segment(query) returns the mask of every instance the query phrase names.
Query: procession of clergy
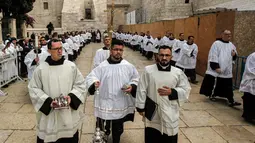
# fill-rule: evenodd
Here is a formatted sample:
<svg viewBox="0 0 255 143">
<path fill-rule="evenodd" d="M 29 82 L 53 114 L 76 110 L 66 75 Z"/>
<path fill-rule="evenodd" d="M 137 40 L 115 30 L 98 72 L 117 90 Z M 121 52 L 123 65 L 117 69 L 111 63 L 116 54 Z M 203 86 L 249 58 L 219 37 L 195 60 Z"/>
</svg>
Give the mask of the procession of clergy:
<svg viewBox="0 0 255 143">
<path fill-rule="evenodd" d="M 82 44 L 88 42 L 76 33 L 72 34 L 66 33 L 59 39 L 56 33 L 47 42 L 43 36 L 40 40 L 41 53 L 37 50 L 30 51 L 25 61 L 28 68 L 32 72 L 29 76 L 30 81 L 28 86 L 30 97 L 36 111 L 37 123 L 37 143 L 55 142 L 56 143 L 79 143 L 79 128 L 85 118 L 80 105 L 85 103 L 87 95 L 94 95 L 94 114 L 97 119 L 95 127 L 101 130 L 105 136 L 112 135 L 112 143 L 119 143 L 121 136 L 124 131 L 124 123 L 127 121 L 134 121 L 135 110 L 141 115 L 145 124 L 145 143 L 162 143 L 166 142 L 173 143 L 178 143 L 179 115 L 180 106 L 188 100 L 191 88 L 188 77 L 192 84 L 197 84 L 195 70 L 198 51 L 198 47 L 194 42 L 194 36 L 188 36 L 187 42 L 184 38 L 184 34 L 180 32 L 178 40 L 174 39 L 174 35 L 168 32 L 162 39 L 159 35 L 155 40 L 150 34 L 150 32 L 138 34 L 126 34 L 118 32 L 114 32 L 111 39 L 105 34 L 103 38 L 104 46 L 97 51 L 94 58 L 93 69 L 85 78 L 81 73 L 73 61 L 82 49 Z M 236 47 L 230 42 L 231 34 L 230 30 L 224 30 L 221 35 L 221 39 L 216 40 L 209 51 L 207 70 L 199 93 L 208 96 L 211 100 L 215 101 L 217 96 L 223 97 L 227 98 L 230 107 L 241 105 L 241 103 L 235 102 L 233 97 L 232 82 L 232 65 L 237 55 Z M 255 118 L 255 92 L 255 52 L 248 57 L 244 74 L 240 89 L 244 94 L 243 99 L 244 111 L 243 116 L 248 122 L 253 122 Z M 149 59 L 155 58 L 155 64 L 146 66 L 141 76 L 133 65 L 123 58 L 123 53 L 125 50 L 125 46 L 132 48 L 134 51 L 138 50 Z M 58 109 L 61 104 L 55 100 L 61 96 L 67 101 L 69 108 Z M 96 134 L 98 138 L 92 138 L 93 142 L 102 143 L 104 138 Z M 67 52 L 66 57 L 63 51 Z"/>
<path fill-rule="evenodd" d="M 42 33 L 39 38 L 37 45 L 35 50 L 35 37 L 27 38 L 18 40 L 14 37 L 10 37 L 10 34 L 7 34 L 7 37 L 4 43 L 0 45 L 0 59 L 7 61 L 2 63 L 2 71 L 0 77 L 1 84 L 9 80 L 15 77 L 15 76 L 28 77 L 28 79 L 31 79 L 32 74 L 36 66 L 39 62 L 43 61 L 50 55 L 48 51 L 47 44 L 49 40 L 49 36 Z M 77 57 L 84 46 L 92 41 L 92 35 L 89 31 L 83 32 L 79 32 L 74 32 L 66 33 L 63 35 L 59 35 L 53 32 L 52 39 L 57 39 L 61 40 L 64 49 L 62 53 L 65 58 L 71 61 L 75 61 Z M 97 35 L 96 39 L 101 41 L 101 35 Z M 17 58 L 17 60 L 8 60 L 11 58 Z"/>
</svg>

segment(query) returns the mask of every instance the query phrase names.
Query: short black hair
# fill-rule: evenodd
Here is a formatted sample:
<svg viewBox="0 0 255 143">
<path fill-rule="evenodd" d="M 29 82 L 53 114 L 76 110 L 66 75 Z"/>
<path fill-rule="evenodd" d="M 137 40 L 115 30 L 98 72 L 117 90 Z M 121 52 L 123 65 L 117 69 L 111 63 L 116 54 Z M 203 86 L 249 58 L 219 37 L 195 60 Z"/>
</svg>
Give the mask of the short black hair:
<svg viewBox="0 0 255 143">
<path fill-rule="evenodd" d="M 50 38 L 49 37 L 49 35 L 45 35 L 45 39 L 47 42 Z"/>
<path fill-rule="evenodd" d="M 172 52 L 171 47 L 164 45 L 159 47 L 159 52 L 161 49 L 165 49 L 163 50 L 168 49 Z"/>
<path fill-rule="evenodd" d="M 125 46 L 123 42 L 119 40 L 115 39 L 113 41 L 112 39 L 111 48 L 115 47 L 114 46 L 114 45 L 118 45 Z"/>
<path fill-rule="evenodd" d="M 12 43 L 15 39 L 16 41 L 18 40 L 14 37 L 12 37 L 11 40 Z"/>
<path fill-rule="evenodd" d="M 41 37 L 40 40 L 41 42 L 43 38 L 45 40 L 46 40 L 45 37 Z"/>
<path fill-rule="evenodd" d="M 188 39 L 192 38 L 196 38 L 195 37 L 191 35 L 192 36 L 188 36 Z"/>
<path fill-rule="evenodd" d="M 47 45 L 49 50 L 50 49 L 52 48 L 52 43 L 59 42 L 61 41 L 57 39 L 53 39 L 49 41 Z"/>
<path fill-rule="evenodd" d="M 179 36 L 180 36 L 185 33 L 180 33 Z"/>
<path fill-rule="evenodd" d="M 52 36 L 53 37 L 58 37 L 58 33 L 56 32 L 54 32 Z"/>
</svg>

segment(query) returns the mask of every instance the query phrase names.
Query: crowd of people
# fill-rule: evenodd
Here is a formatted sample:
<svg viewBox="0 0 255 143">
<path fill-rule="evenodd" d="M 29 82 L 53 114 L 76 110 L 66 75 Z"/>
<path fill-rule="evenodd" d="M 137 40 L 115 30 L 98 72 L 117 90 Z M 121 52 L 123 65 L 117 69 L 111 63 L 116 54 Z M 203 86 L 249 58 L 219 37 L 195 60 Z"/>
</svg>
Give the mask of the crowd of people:
<svg viewBox="0 0 255 143">
<path fill-rule="evenodd" d="M 151 36 L 149 31 L 146 33 L 129 33 L 115 32 L 112 34 L 113 40 L 111 45 L 107 36 L 104 40 L 105 46 L 97 51 L 94 60 L 94 68 L 86 78 L 86 82 L 89 94 L 95 96 L 95 101 L 94 106 L 97 119 L 97 126 L 108 135 L 112 132 L 113 143 L 119 143 L 121 135 L 124 132 L 123 125 L 126 121 L 133 121 L 135 108 L 140 115 L 144 117 L 145 127 L 145 143 L 168 142 L 177 143 L 178 137 L 178 130 L 179 108 L 188 98 L 191 87 L 188 81 L 189 77 L 192 84 L 197 84 L 195 71 L 198 51 L 198 48 L 194 41 L 195 36 L 189 35 L 186 42 L 183 32 L 179 34 L 179 39 L 175 39 L 173 34 L 168 31 L 162 39 L 160 35 L 155 39 Z M 217 39 L 213 44 L 209 52 L 207 69 L 200 90 L 200 94 L 208 97 L 213 101 L 217 101 L 217 96 L 222 97 L 227 99 L 230 107 L 242 105 L 235 101 L 234 96 L 232 82 L 232 67 L 237 57 L 237 49 L 231 41 L 231 33 L 228 29 L 221 32 L 221 38 Z M 240 91 L 245 92 L 243 99 L 244 107 L 243 117 L 247 122 L 254 123 L 254 96 L 254 71 L 252 67 L 255 61 L 250 61 L 252 57 L 248 57 L 248 62 L 241 85 Z M 141 55 L 152 61 L 154 54 L 155 64 L 146 66 L 144 71 L 139 77 L 134 66 L 121 57 L 124 51 L 124 46 L 128 47 L 136 51 L 140 51 Z"/>
<path fill-rule="evenodd" d="M 124 130 L 124 123 L 127 121 L 134 121 L 134 116 L 136 111 L 142 116 L 145 123 L 144 135 L 145 143 L 160 143 L 167 142 L 178 143 L 179 117 L 179 110 L 181 105 L 188 100 L 191 89 L 189 81 L 193 84 L 197 84 L 195 71 L 198 51 L 198 48 L 194 41 L 195 36 L 189 35 L 186 42 L 183 32 L 179 34 L 179 39 L 175 39 L 173 34 L 168 31 L 162 39 L 160 35 L 154 39 L 147 30 L 146 34 L 113 32 L 112 39 L 105 33 L 103 39 L 104 46 L 96 51 L 93 63 L 93 70 L 84 78 L 74 62 L 82 49 L 85 45 L 90 43 L 92 35 L 87 32 L 67 32 L 62 35 L 54 33 L 49 37 L 42 35 L 39 38 L 38 48 L 33 46 L 37 39 L 34 43 L 28 39 L 23 40 L 24 46 L 16 46 L 14 37 L 6 43 L 11 42 L 8 47 L 1 51 L 3 55 L 14 49 L 17 51 L 26 51 L 24 58 L 24 63 L 30 72 L 28 88 L 30 97 L 37 114 L 37 143 L 43 143 L 47 142 L 58 143 L 79 143 L 79 128 L 83 121 L 84 117 L 80 105 L 85 103 L 87 95 L 94 95 L 94 114 L 96 118 L 96 129 L 95 138 L 93 138 L 93 143 L 102 143 L 108 138 L 104 138 L 111 134 L 113 143 L 119 143 Z M 230 42 L 232 33 L 228 30 L 223 30 L 220 38 L 213 43 L 209 52 L 207 70 L 200 90 L 200 94 L 207 96 L 213 101 L 217 100 L 217 96 L 227 98 L 230 107 L 242 105 L 234 100 L 232 86 L 232 65 L 237 56 L 236 47 Z M 255 118 L 254 109 L 254 83 L 255 75 L 254 52 L 247 60 L 246 68 L 244 74 L 240 90 L 245 93 L 243 98 L 244 108 L 243 118 L 253 123 Z M 123 58 L 123 53 L 125 50 L 125 46 L 139 52 L 149 60 L 152 60 L 154 55 L 155 64 L 147 65 L 140 76 L 135 66 Z"/>
<path fill-rule="evenodd" d="M 155 56 L 155 61 L 157 62 L 159 57 L 158 52 L 159 47 L 164 46 L 169 46 L 172 52 L 172 57 L 170 62 L 171 66 L 181 69 L 190 80 L 191 83 L 195 84 L 199 83 L 196 80 L 196 66 L 198 51 L 198 46 L 194 42 L 194 36 L 190 35 L 188 36 L 187 41 L 184 38 L 184 34 L 182 33 L 179 34 L 179 39 L 175 39 L 174 34 L 170 32 L 166 32 L 165 36 L 162 38 L 159 34 L 155 39 L 150 35 L 150 31 L 147 31 L 146 34 L 142 32 L 139 36 L 137 32 L 133 33 L 125 33 L 117 32 L 113 33 L 113 37 L 123 41 L 127 47 L 129 47 L 135 51 L 138 51 L 150 61 Z M 237 53 L 236 48 L 232 42 L 230 42 L 231 38 L 231 33 L 228 29 L 221 32 L 221 38 L 217 39 L 213 44 L 209 53 L 208 60 L 207 70 L 201 88 L 200 93 L 208 97 L 215 102 L 217 96 L 227 98 L 229 102 L 229 106 L 238 106 L 242 103 L 235 102 L 234 99 L 232 79 L 233 75 L 232 70 L 233 63 L 237 57 Z"/>
<path fill-rule="evenodd" d="M 74 61 L 76 60 L 85 45 L 91 42 L 95 42 L 96 43 L 101 42 L 101 34 L 97 32 L 98 34 L 93 36 L 89 31 L 73 31 L 71 32 L 66 32 L 63 34 L 59 34 L 55 32 L 51 35 L 46 34 L 42 33 L 37 36 L 33 33 L 30 38 L 26 38 L 17 40 L 15 37 L 11 37 L 10 34 L 7 34 L 6 39 L 0 46 L 0 51 L 1 67 L 2 69 L 0 74 L 1 87 L 7 87 L 11 82 L 16 80 L 18 76 L 24 78 L 28 78 L 30 81 L 33 71 L 40 62 L 43 61 L 50 55 L 48 51 L 48 42 L 53 39 L 60 40 L 63 47 L 62 54 L 67 60 Z M 39 40 L 36 44 L 36 38 Z"/>
<path fill-rule="evenodd" d="M 172 54 L 171 65 L 179 68 L 185 72 L 186 76 L 190 78 L 191 83 L 195 83 L 194 84 L 198 83 L 198 81 L 196 81 L 196 72 L 195 72 L 197 57 L 198 52 L 198 48 L 194 41 L 195 36 L 189 35 L 187 41 L 184 39 L 184 34 L 182 33 L 179 34 L 179 39 L 175 39 L 174 35 L 170 32 L 166 32 L 166 35 L 162 38 L 159 34 L 158 36 L 154 38 L 151 36 L 149 31 L 147 31 L 146 34 L 142 32 L 139 36 L 137 32 L 136 32 L 132 34 L 128 32 L 129 33 L 121 33 L 119 32 L 113 33 L 113 37 L 120 40 L 124 42 L 126 46 L 131 48 L 135 51 L 138 51 L 149 60 L 153 60 L 153 55 L 156 62 L 158 59 L 158 51 L 159 47 L 164 46 L 168 46 L 172 50 Z"/>
</svg>

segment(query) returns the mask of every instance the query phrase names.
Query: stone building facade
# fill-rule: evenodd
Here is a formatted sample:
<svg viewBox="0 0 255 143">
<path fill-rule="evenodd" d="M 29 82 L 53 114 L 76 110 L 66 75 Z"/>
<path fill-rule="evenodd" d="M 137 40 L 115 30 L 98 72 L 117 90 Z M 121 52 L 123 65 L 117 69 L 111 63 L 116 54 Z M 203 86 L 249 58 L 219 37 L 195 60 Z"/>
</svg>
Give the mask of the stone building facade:
<svg viewBox="0 0 255 143">
<path fill-rule="evenodd" d="M 194 8 L 194 10 L 196 10 L 212 6 L 228 2 L 233 1 L 235 0 L 193 0 Z"/>
<path fill-rule="evenodd" d="M 39 31 L 46 30 L 46 25 L 50 22 L 52 22 L 58 32 L 62 31 L 71 30 L 75 30 L 98 29 L 103 30 L 107 29 L 111 19 L 111 14 L 112 0 L 37 0 L 34 4 L 34 9 L 29 14 L 35 18 L 36 22 L 34 29 L 29 28 L 28 31 Z M 198 10 L 215 6 L 216 7 L 221 4 L 234 2 L 241 1 L 239 2 L 245 1 L 246 3 L 249 1 L 255 1 L 253 0 L 114 0 L 115 5 L 113 24 L 114 22 L 114 29 L 117 30 L 119 25 L 125 25 L 127 18 L 127 13 L 136 10 L 136 23 L 149 23 L 157 21 L 166 20 L 185 18 L 193 15 Z M 90 18 L 88 18 L 87 11 L 88 9 L 90 12 Z"/>
<path fill-rule="evenodd" d="M 183 18 L 187 17 L 192 14 L 191 3 L 185 3 L 185 0 L 159 0 L 155 1 L 151 0 L 142 0 L 143 16 L 143 22 L 149 23 L 150 22 L 158 21 L 163 20 L 169 20 L 179 18 Z"/>
<path fill-rule="evenodd" d="M 62 33 L 66 31 L 87 30 L 94 30 L 99 29 L 102 31 L 107 29 L 107 0 L 37 0 L 34 4 L 34 9 L 28 14 L 33 17 L 36 21 L 34 28 L 29 28 L 27 29 L 30 34 L 33 32 L 38 33 L 45 32 L 47 31 L 46 27 L 49 22 L 52 22 L 57 32 Z"/>
<path fill-rule="evenodd" d="M 113 26 L 115 30 L 117 29 L 119 25 L 123 25 L 126 24 L 126 14 L 131 11 L 139 9 L 142 5 L 142 0 L 114 0 L 114 7 L 115 9 L 113 23 L 114 24 Z M 108 23 L 110 23 L 111 17 L 111 13 L 110 13 L 112 6 L 112 0 L 107 0 L 107 6 L 108 16 L 107 14 L 108 19 Z"/>
<path fill-rule="evenodd" d="M 169 20 L 185 18 L 191 16 L 193 16 L 197 11 L 202 10 L 212 9 L 219 8 L 225 8 L 234 9 L 239 7 L 240 9 L 237 10 L 254 10 L 254 5 L 255 1 L 253 0 L 141 0 L 141 8 L 142 10 L 137 11 L 142 18 L 141 23 L 149 23 L 157 21 L 165 20 Z"/>
<path fill-rule="evenodd" d="M 47 24 L 50 22 L 52 22 L 55 28 L 56 27 L 61 27 L 61 17 L 64 0 L 36 0 L 34 4 L 34 8 L 33 9 L 29 14 L 30 15 L 36 20 L 34 27 L 39 28 L 46 28 Z"/>
</svg>

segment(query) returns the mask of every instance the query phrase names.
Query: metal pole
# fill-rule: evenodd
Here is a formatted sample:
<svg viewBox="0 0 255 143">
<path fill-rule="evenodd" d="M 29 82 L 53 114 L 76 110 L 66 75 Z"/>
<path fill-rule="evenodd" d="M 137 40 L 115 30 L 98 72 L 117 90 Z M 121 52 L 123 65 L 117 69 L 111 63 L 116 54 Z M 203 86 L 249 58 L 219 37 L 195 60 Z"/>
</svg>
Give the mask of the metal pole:
<svg viewBox="0 0 255 143">
<path fill-rule="evenodd" d="M 110 38 L 111 39 L 112 39 L 113 27 L 114 11 L 114 0 L 112 0 L 112 4 L 111 13 L 111 19 L 109 27 L 108 35 Z"/>
</svg>

